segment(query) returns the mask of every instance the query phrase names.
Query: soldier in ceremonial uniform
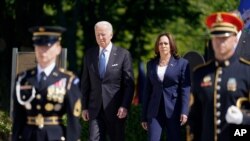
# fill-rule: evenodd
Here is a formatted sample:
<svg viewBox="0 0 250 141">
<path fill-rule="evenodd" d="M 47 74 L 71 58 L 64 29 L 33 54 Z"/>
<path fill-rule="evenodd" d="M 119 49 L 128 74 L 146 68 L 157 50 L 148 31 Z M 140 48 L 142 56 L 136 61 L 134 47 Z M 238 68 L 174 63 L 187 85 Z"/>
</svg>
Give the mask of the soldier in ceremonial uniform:
<svg viewBox="0 0 250 141">
<path fill-rule="evenodd" d="M 80 140 L 80 136 L 81 128 L 79 120 L 81 113 L 81 94 L 78 83 L 79 83 L 79 79 L 71 72 L 61 69 L 56 66 L 56 57 L 60 54 L 61 48 L 60 39 L 61 41 L 61 34 L 66 30 L 62 27 L 54 26 L 46 26 L 42 27 L 33 27 L 28 30 L 33 33 L 33 43 L 34 43 L 37 66 L 18 75 L 16 81 L 16 87 L 14 97 L 13 123 L 12 136 L 12 141 L 76 141 Z"/>
<path fill-rule="evenodd" d="M 216 12 L 207 17 L 206 24 L 210 32 L 213 49 L 215 54 L 215 58 L 209 61 L 204 65 L 196 67 L 193 72 L 192 91 L 194 98 L 194 102 L 191 108 L 189 120 L 190 119 L 191 132 L 193 133 L 194 140 L 203 141 L 227 141 L 231 140 L 230 136 L 233 134 L 230 130 L 232 126 L 246 125 L 250 125 L 250 115 L 243 112 L 239 107 L 239 102 L 243 100 L 243 99 L 249 102 L 250 80 L 250 61 L 240 57 L 235 52 L 234 46 L 237 42 L 237 33 L 243 28 L 243 22 L 235 16 L 224 12 Z"/>
</svg>

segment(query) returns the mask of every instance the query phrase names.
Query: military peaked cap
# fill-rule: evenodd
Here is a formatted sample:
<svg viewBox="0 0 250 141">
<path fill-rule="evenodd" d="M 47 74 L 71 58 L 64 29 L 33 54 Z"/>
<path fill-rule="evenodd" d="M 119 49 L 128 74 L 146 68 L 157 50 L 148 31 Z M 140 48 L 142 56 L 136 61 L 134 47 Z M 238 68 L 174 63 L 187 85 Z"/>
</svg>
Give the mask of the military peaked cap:
<svg viewBox="0 0 250 141">
<path fill-rule="evenodd" d="M 56 42 L 61 40 L 61 36 L 64 31 L 66 31 L 66 29 L 62 27 L 58 26 L 37 26 L 29 28 L 29 30 L 33 35 L 32 39 L 35 46 L 46 46 L 50 47 Z"/>
<path fill-rule="evenodd" d="M 241 19 L 234 15 L 230 13 L 222 12 L 216 12 L 218 13 L 214 13 L 208 16 L 206 20 L 206 24 L 210 31 L 211 36 L 221 37 L 225 37 L 229 36 L 233 34 L 237 34 L 243 27 L 243 23 Z"/>
</svg>

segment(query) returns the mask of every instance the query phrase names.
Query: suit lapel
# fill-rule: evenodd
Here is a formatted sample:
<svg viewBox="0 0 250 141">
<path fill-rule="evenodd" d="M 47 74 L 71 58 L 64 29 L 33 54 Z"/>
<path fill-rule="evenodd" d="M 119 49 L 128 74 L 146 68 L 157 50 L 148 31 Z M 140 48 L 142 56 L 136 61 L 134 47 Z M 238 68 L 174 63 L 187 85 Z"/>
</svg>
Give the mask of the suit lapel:
<svg viewBox="0 0 250 141">
<path fill-rule="evenodd" d="M 172 74 L 172 71 L 177 71 L 173 68 L 176 66 L 176 60 L 172 55 L 169 62 L 169 63 L 165 71 L 163 82 L 164 82 L 167 77 L 168 79 L 168 76 Z"/>
<path fill-rule="evenodd" d="M 157 58 L 153 61 L 152 65 L 152 69 L 151 67 L 152 71 L 153 78 L 156 78 L 159 83 L 162 83 L 159 78 L 157 73 L 158 67 L 159 58 Z"/>
</svg>

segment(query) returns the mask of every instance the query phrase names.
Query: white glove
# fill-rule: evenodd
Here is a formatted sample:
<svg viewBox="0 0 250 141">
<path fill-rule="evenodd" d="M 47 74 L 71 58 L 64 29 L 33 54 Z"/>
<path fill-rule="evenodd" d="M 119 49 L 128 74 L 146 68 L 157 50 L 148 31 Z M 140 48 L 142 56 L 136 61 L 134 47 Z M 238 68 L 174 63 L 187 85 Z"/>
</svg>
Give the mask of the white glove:
<svg viewBox="0 0 250 141">
<path fill-rule="evenodd" d="M 228 109 L 225 117 L 227 122 L 229 123 L 236 124 L 241 124 L 243 120 L 243 115 L 239 108 L 235 107 L 237 106 L 231 105 Z"/>
</svg>

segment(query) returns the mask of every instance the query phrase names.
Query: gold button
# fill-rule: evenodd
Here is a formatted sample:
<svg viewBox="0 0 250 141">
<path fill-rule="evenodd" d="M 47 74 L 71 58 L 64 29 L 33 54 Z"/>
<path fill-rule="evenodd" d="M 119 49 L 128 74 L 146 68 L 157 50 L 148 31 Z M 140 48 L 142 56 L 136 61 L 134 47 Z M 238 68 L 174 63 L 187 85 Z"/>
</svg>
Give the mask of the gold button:
<svg viewBox="0 0 250 141">
<path fill-rule="evenodd" d="M 215 64 L 218 68 L 219 64 L 216 60 Z"/>
<path fill-rule="evenodd" d="M 221 115 L 220 111 L 217 111 L 216 114 L 217 118 L 218 117 Z"/>
<path fill-rule="evenodd" d="M 221 75 L 222 74 L 222 70 L 221 69 L 217 72 Z"/>
<path fill-rule="evenodd" d="M 220 108 L 221 104 L 219 103 L 217 103 L 216 106 L 218 108 Z"/>
<path fill-rule="evenodd" d="M 221 121 L 222 120 L 217 120 L 217 125 L 220 125 Z"/>
<path fill-rule="evenodd" d="M 225 60 L 225 66 L 229 66 L 230 64 L 231 63 L 227 60 L 226 62 Z"/>
<path fill-rule="evenodd" d="M 217 94 L 216 97 L 218 101 L 220 98 L 220 94 Z"/>
<path fill-rule="evenodd" d="M 218 90 L 222 89 L 221 88 L 219 85 L 215 88 Z"/>
<path fill-rule="evenodd" d="M 40 100 L 41 99 L 41 95 L 39 94 L 37 94 L 36 97 L 36 99 Z"/>
<path fill-rule="evenodd" d="M 219 134 L 221 133 L 221 130 L 219 129 L 217 129 L 216 133 Z"/>
<path fill-rule="evenodd" d="M 218 77 L 217 82 L 221 82 L 221 78 L 219 78 Z"/>
<path fill-rule="evenodd" d="M 41 106 L 40 105 L 36 105 L 37 110 L 40 110 L 41 108 Z"/>
</svg>

